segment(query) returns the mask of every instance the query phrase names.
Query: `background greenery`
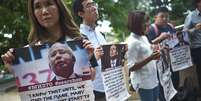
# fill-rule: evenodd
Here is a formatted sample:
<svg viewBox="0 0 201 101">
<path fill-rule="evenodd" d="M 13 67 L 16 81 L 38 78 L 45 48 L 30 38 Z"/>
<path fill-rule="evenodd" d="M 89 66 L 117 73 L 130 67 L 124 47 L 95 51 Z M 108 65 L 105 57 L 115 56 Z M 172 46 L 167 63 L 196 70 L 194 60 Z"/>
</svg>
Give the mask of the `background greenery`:
<svg viewBox="0 0 201 101">
<path fill-rule="evenodd" d="M 158 7 L 161 6 L 167 6 L 171 11 L 171 20 L 177 25 L 183 24 L 185 16 L 185 12 L 187 12 L 187 10 L 192 10 L 191 0 L 138 0 L 95 0 L 98 4 L 99 5 L 100 21 L 107 20 L 111 22 L 112 31 L 114 34 L 107 33 L 106 35 L 108 36 L 112 36 L 112 38 L 118 41 L 123 41 L 125 38 L 129 33 L 126 25 L 128 12 L 134 10 L 142 10 L 146 11 L 153 19 L 152 11 Z M 0 0 L 0 54 L 2 54 L 6 52 L 9 48 L 23 47 L 26 43 L 27 45 L 27 38 L 29 31 L 29 24 L 27 12 L 27 0 Z M 73 0 L 64 0 L 70 10 L 71 8 L 71 4 Z M 0 69 L 2 69 L 3 68 L 2 61 L 0 63 Z M 75 18 L 77 23 L 81 22 Z"/>
</svg>

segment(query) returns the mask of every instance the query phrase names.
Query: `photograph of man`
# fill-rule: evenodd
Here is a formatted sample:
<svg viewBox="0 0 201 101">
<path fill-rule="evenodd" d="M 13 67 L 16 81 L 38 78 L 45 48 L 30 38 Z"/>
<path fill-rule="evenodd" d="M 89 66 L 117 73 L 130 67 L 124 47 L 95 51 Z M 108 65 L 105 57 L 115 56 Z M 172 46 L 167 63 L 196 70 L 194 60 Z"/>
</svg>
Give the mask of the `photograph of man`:
<svg viewBox="0 0 201 101">
<path fill-rule="evenodd" d="M 126 52 L 126 50 L 127 50 L 125 45 L 121 44 L 114 44 L 110 45 L 103 45 L 102 48 L 104 52 L 104 54 L 101 58 L 102 69 L 104 72 L 107 68 L 108 71 L 109 69 L 117 67 L 124 64 L 125 61 L 124 58 L 125 60 L 124 56 Z"/>
<path fill-rule="evenodd" d="M 57 42 L 58 43 L 54 43 L 50 48 L 48 53 L 49 65 L 50 69 L 54 72 L 55 76 L 52 80 L 52 81 L 59 80 L 74 78 L 79 77 L 78 75 L 74 73 L 74 66 L 76 59 L 74 55 L 73 54 L 72 50 L 67 45 Z"/>
<path fill-rule="evenodd" d="M 184 40 L 184 36 L 182 31 L 180 31 L 176 33 L 178 41 L 178 44 L 175 45 L 175 47 L 184 46 L 185 45 L 189 45 L 189 43 L 188 42 Z"/>
<path fill-rule="evenodd" d="M 166 45 L 162 48 L 164 49 L 161 49 L 161 57 L 163 61 L 162 62 L 162 73 L 166 73 L 164 72 L 169 68 L 171 68 L 171 64 L 169 52 L 170 51 L 169 46 L 168 44 L 164 44 Z"/>
<path fill-rule="evenodd" d="M 110 52 L 109 54 L 110 58 L 110 67 L 114 68 L 120 65 L 121 65 L 121 61 L 120 61 L 117 49 L 117 46 L 115 45 L 111 45 L 110 49 L 109 53 Z"/>
</svg>

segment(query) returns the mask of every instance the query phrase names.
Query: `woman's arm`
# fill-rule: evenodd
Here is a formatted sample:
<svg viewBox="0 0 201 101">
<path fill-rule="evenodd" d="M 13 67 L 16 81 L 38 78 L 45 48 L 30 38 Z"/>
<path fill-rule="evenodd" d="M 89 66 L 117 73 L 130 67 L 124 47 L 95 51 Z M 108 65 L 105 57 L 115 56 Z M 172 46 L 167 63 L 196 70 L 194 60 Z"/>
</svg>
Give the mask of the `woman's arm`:
<svg viewBox="0 0 201 101">
<path fill-rule="evenodd" d="M 13 54 L 14 50 L 12 47 L 11 49 L 10 49 L 5 53 L 2 55 L 1 56 L 2 59 L 6 68 L 11 72 L 12 72 L 11 66 L 12 62 L 15 58 Z"/>
<path fill-rule="evenodd" d="M 83 41 L 83 46 L 87 51 L 89 55 L 89 57 L 90 59 L 93 55 L 94 49 L 90 41 L 85 39 Z"/>
<path fill-rule="evenodd" d="M 153 60 L 157 60 L 160 56 L 160 52 L 158 51 L 154 52 L 153 51 L 152 55 L 139 62 L 135 63 L 134 66 L 133 65 L 130 69 L 130 71 L 135 71 L 140 69 L 148 63 Z"/>
<path fill-rule="evenodd" d="M 98 64 L 94 55 L 94 49 L 90 41 L 85 39 L 83 41 L 83 47 L 86 48 L 87 51 L 89 55 L 90 62 L 92 66 L 90 69 L 91 71 L 91 77 L 93 81 L 95 78 L 96 73 L 96 69 L 95 68 Z"/>
</svg>

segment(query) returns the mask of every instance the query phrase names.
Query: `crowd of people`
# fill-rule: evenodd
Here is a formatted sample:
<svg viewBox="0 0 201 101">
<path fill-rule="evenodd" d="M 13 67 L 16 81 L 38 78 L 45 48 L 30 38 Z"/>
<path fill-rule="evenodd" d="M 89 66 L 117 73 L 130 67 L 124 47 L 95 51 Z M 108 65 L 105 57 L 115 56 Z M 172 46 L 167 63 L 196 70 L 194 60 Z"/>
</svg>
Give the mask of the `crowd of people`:
<svg viewBox="0 0 201 101">
<path fill-rule="evenodd" d="M 29 45 L 30 46 L 41 44 L 48 42 L 53 43 L 61 41 L 67 41 L 75 39 L 81 37 L 83 38 L 83 47 L 87 49 L 90 59 L 90 63 L 92 64 L 91 71 L 92 71 L 93 85 L 95 97 L 95 101 L 106 101 L 104 88 L 103 81 L 101 75 L 101 57 L 104 53 L 101 46 L 107 43 L 104 35 L 96 29 L 96 22 L 99 16 L 97 3 L 92 0 L 73 0 L 73 11 L 74 15 L 80 18 L 82 22 L 79 27 L 76 25 L 69 9 L 67 8 L 62 0 L 28 0 L 28 12 L 31 24 L 30 32 L 28 37 Z M 139 94 L 141 101 L 162 101 L 166 101 L 164 96 L 163 89 L 158 76 L 157 70 L 156 61 L 160 59 L 161 53 L 159 50 L 153 49 L 154 45 L 160 44 L 171 36 L 171 34 L 176 33 L 174 26 L 169 22 L 169 12 L 167 8 L 161 7 L 156 10 L 154 17 L 154 23 L 150 25 L 150 17 L 143 11 L 133 11 L 129 12 L 128 17 L 128 30 L 130 31 L 130 35 L 127 40 L 128 48 L 128 67 L 131 74 L 130 75 L 131 83 L 133 87 Z M 186 18 L 183 31 L 187 31 L 189 33 L 190 43 L 185 42 L 181 32 L 176 32 L 179 40 L 178 46 L 185 44 L 190 45 L 192 59 L 197 71 L 199 84 L 201 88 L 201 78 L 199 75 L 201 72 L 201 0 L 194 0 L 194 5 L 196 9 L 189 14 Z M 63 45 L 57 43 L 52 46 L 49 52 L 50 68 L 57 71 L 61 66 L 64 67 L 70 64 L 72 65 L 70 70 L 68 67 L 62 69 L 67 69 L 68 73 L 55 72 L 59 75 L 54 78 L 59 79 L 76 76 L 72 70 L 74 63 L 76 60 L 72 54 L 70 50 L 65 49 Z M 14 50 L 15 49 L 11 48 L 5 54 L 1 55 L 1 57 L 6 67 L 11 71 L 12 71 L 10 66 L 15 58 L 13 54 Z M 171 70 L 172 74 L 171 78 L 175 89 L 178 89 L 179 81 L 179 72 L 174 72 Z M 59 57 L 66 59 L 69 63 L 58 64 L 52 59 Z M 119 54 L 115 52 L 115 46 L 111 46 L 111 55 Z M 114 63 L 111 60 L 111 64 L 116 63 L 116 59 Z M 62 53 L 59 49 L 64 49 Z M 174 97 L 173 100 L 178 101 Z"/>
</svg>

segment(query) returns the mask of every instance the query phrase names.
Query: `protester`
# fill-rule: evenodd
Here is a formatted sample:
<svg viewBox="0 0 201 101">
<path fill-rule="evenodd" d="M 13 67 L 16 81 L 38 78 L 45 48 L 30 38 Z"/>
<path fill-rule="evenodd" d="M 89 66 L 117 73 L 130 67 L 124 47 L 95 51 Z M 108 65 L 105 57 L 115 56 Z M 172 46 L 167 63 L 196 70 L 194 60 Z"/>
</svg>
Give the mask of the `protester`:
<svg viewBox="0 0 201 101">
<path fill-rule="evenodd" d="M 67 8 L 62 0 L 28 0 L 28 12 L 31 23 L 31 29 L 28 37 L 29 45 L 35 45 L 42 44 L 48 42 L 54 43 L 55 42 L 62 41 L 66 41 L 71 40 L 75 38 L 81 38 L 81 35 L 79 29 L 76 25 L 69 10 Z M 10 65 L 12 64 L 12 60 L 16 58 L 13 55 L 14 49 L 9 49 L 6 53 L 1 56 L 2 59 L 6 67 L 11 70 Z M 85 47 L 86 48 L 88 52 L 90 57 L 92 57 L 94 49 L 91 44 L 88 40 L 83 40 L 83 47 Z"/>
<path fill-rule="evenodd" d="M 139 92 L 140 97 L 141 101 L 157 101 L 159 94 L 158 82 L 156 65 L 156 61 L 160 56 L 160 52 L 158 51 L 153 52 L 152 48 L 151 50 L 151 45 L 145 35 L 146 31 L 149 31 L 144 29 L 148 29 L 149 23 L 149 18 L 144 12 L 140 11 L 136 11 L 134 12 L 130 12 L 128 16 L 128 28 L 131 32 L 131 33 L 128 39 L 128 67 L 130 72 L 131 70 L 131 74 L 130 76 L 132 85 L 135 90 Z"/>
<path fill-rule="evenodd" d="M 151 25 L 149 29 L 150 29 L 147 35 L 148 38 L 151 43 L 157 44 L 161 43 L 159 44 L 167 44 L 165 43 L 167 39 L 171 37 L 171 35 L 172 35 L 177 32 L 176 31 L 174 27 L 169 23 L 168 24 L 169 20 L 169 10 L 165 7 L 160 7 L 162 8 L 158 8 L 155 13 L 154 19 L 154 23 L 152 24 Z M 177 89 L 179 84 L 179 72 L 172 72 L 171 79 L 172 79 L 174 87 Z M 159 97 L 160 101 L 166 101 L 164 96 L 163 89 L 160 83 L 159 82 L 160 93 Z M 172 69 L 170 70 L 172 71 Z"/>
<path fill-rule="evenodd" d="M 156 44 L 161 42 L 166 39 L 170 37 L 170 34 L 172 34 L 176 32 L 176 31 L 173 26 L 169 23 L 168 24 L 169 18 L 169 12 L 167 8 L 163 7 L 159 8 L 158 8 L 155 13 L 154 20 L 154 22 L 155 23 L 151 24 L 149 32 L 147 36 L 149 40 L 151 43 L 155 43 Z"/>
<path fill-rule="evenodd" d="M 106 41 L 104 37 L 100 32 L 96 30 L 96 22 L 98 18 L 98 7 L 97 3 L 96 3 L 92 0 L 75 0 L 73 4 L 73 6 L 74 14 L 79 17 L 82 21 L 82 24 L 80 26 L 80 30 L 84 35 L 88 37 L 95 49 L 95 54 L 96 58 L 98 61 L 99 66 L 96 67 L 96 76 L 94 81 L 93 82 L 94 88 L 95 100 L 98 101 L 105 101 L 105 92 L 103 82 L 101 75 L 101 63 L 100 59 L 103 54 L 103 49 L 102 51 L 101 45 L 106 43 Z"/>
<path fill-rule="evenodd" d="M 183 30 L 189 32 L 190 46 L 191 50 L 191 54 L 193 62 L 196 66 L 197 75 L 199 83 L 200 88 L 201 86 L 201 77 L 198 75 L 201 74 L 201 15 L 200 17 L 201 13 L 200 14 L 201 10 L 201 0 L 193 0 L 193 4 L 196 9 L 194 10 L 186 17 Z"/>
</svg>

